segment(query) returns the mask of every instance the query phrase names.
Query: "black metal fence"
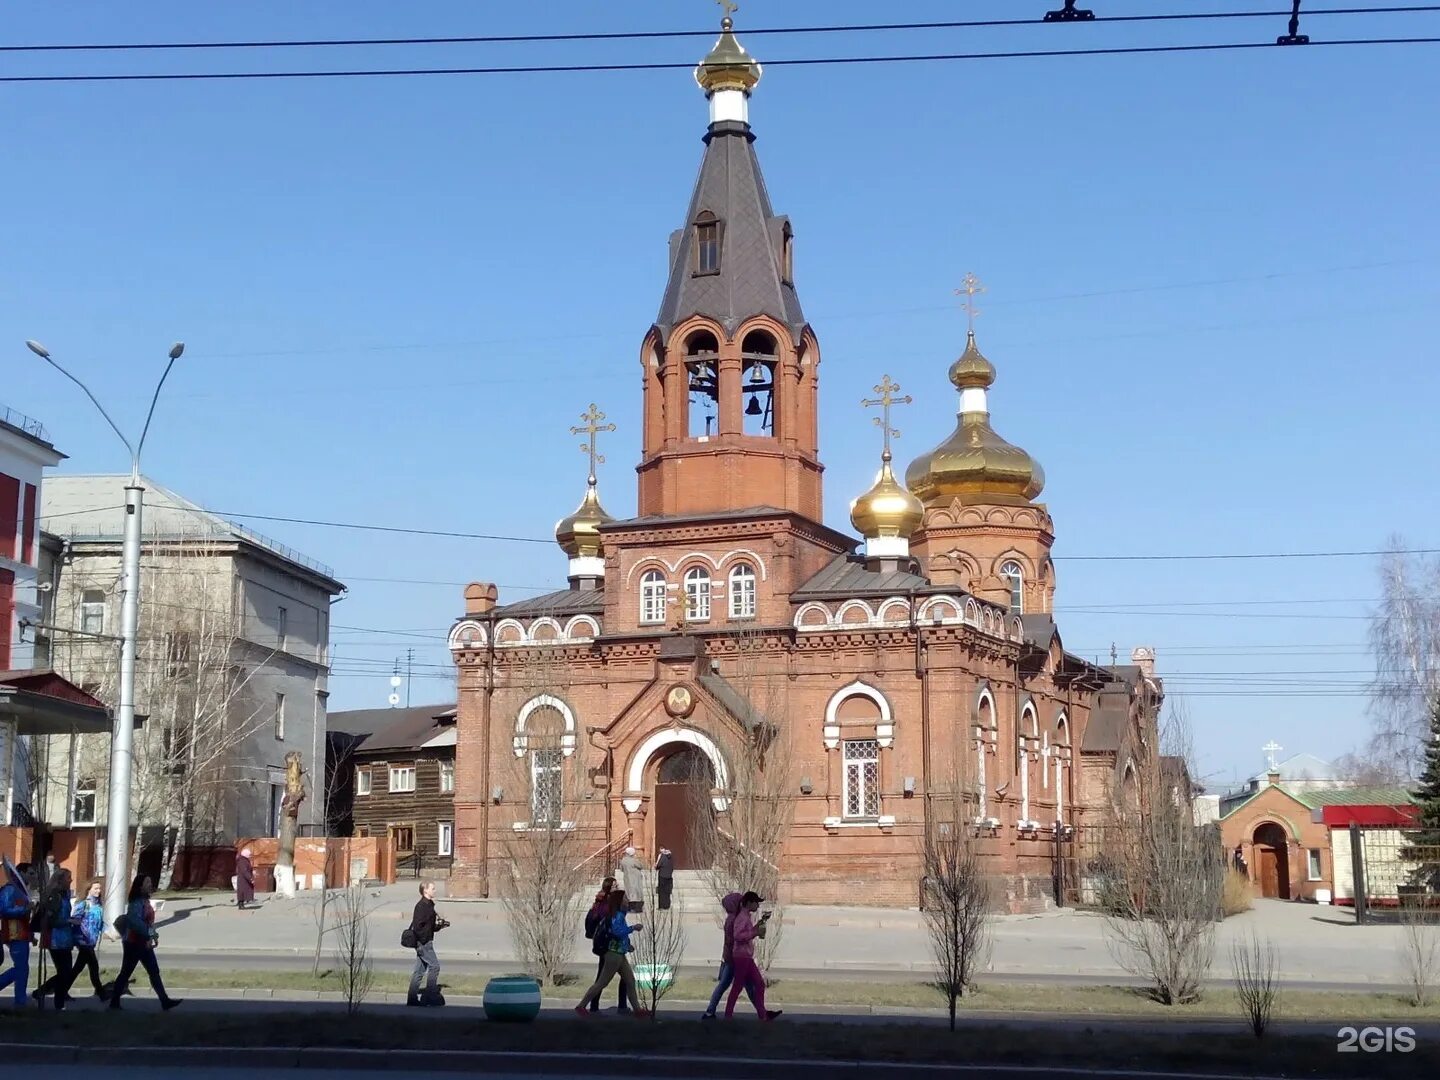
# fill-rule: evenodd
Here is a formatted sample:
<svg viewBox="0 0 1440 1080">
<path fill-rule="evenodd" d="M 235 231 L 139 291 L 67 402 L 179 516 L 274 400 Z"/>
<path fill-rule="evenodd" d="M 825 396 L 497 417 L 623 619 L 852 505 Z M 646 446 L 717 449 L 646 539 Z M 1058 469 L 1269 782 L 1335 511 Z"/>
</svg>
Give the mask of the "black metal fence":
<svg viewBox="0 0 1440 1080">
<path fill-rule="evenodd" d="M 1347 831 L 1335 830 L 1331 832 L 1334 873 L 1334 903 L 1353 906 L 1357 923 L 1391 921 L 1419 913 L 1428 918 L 1440 919 L 1440 844 L 1421 843 L 1413 830 L 1389 827 L 1364 827 L 1352 824 Z"/>
</svg>

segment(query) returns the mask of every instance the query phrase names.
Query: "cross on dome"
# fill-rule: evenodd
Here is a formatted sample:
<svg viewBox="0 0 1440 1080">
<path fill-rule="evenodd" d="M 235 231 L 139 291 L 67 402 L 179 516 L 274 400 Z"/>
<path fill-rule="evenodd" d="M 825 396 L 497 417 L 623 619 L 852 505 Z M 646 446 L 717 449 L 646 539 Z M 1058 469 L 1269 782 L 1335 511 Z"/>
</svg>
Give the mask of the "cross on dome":
<svg viewBox="0 0 1440 1080">
<path fill-rule="evenodd" d="M 862 408 L 881 407 L 882 415 L 874 418 L 874 423 L 882 429 L 884 446 L 882 460 L 887 462 L 892 460 L 891 443 L 892 438 L 898 438 L 902 433 L 891 425 L 891 409 L 894 404 L 909 405 L 914 399 L 908 395 L 901 397 L 896 396 L 901 388 L 899 384 L 893 382 L 887 373 L 880 383 L 873 388 L 878 397 L 874 399 L 861 399 Z"/>
</svg>

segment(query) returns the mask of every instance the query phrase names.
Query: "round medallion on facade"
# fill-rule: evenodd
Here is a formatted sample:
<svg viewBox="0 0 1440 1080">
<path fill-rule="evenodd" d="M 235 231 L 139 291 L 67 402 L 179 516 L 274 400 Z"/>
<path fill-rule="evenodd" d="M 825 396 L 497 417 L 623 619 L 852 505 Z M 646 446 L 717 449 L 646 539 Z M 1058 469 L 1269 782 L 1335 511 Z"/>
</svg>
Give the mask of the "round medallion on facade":
<svg viewBox="0 0 1440 1080">
<path fill-rule="evenodd" d="M 670 716 L 677 718 L 687 718 L 694 711 L 695 703 L 693 694 L 689 687 L 683 684 L 678 684 L 671 687 L 665 696 L 665 707 Z"/>
</svg>

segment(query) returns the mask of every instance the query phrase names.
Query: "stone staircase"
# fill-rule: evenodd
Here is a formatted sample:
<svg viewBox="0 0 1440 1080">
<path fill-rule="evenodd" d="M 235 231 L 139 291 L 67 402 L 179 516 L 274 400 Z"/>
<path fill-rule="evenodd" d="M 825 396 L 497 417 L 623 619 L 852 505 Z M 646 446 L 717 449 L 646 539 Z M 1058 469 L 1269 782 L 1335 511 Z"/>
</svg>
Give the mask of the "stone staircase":
<svg viewBox="0 0 1440 1080">
<path fill-rule="evenodd" d="M 672 906 L 681 909 L 688 915 L 700 915 L 719 912 L 720 908 L 709 885 L 700 871 L 690 870 L 677 870 L 674 874 L 674 888 L 672 894 Z"/>
</svg>

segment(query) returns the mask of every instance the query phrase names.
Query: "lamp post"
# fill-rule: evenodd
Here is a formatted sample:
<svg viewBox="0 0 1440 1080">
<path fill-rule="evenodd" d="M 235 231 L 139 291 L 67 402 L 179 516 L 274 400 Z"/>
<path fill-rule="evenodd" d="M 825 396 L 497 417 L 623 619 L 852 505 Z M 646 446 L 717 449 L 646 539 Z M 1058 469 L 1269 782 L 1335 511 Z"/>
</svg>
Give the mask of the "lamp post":
<svg viewBox="0 0 1440 1080">
<path fill-rule="evenodd" d="M 139 565 L 141 546 L 144 487 L 141 482 L 140 456 L 160 392 L 174 364 L 184 352 L 184 343 L 176 342 L 168 352 L 169 361 L 155 389 L 139 441 L 132 445 L 86 385 L 55 361 L 47 349 L 34 340 L 25 341 L 29 349 L 82 389 L 131 453 L 131 477 L 126 487 L 122 563 L 121 654 L 119 700 L 112 737 L 107 828 L 104 910 L 107 928 L 125 911 L 128 888 L 130 804 L 133 755 L 135 671 L 139 616 Z"/>
</svg>

